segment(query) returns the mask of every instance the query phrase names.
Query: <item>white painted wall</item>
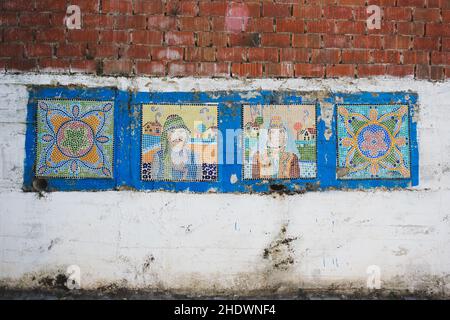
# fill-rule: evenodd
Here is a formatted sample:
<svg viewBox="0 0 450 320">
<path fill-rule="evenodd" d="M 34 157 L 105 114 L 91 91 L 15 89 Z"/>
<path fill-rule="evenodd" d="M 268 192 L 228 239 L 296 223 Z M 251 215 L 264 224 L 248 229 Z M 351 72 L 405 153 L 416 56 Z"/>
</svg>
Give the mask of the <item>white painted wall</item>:
<svg viewBox="0 0 450 320">
<path fill-rule="evenodd" d="M 450 82 L 436 83 L 406 79 L 381 78 L 366 80 L 343 79 L 335 80 L 261 80 L 112 78 L 74 75 L 4 75 L 0 80 L 0 284 L 25 288 L 38 287 L 40 279 L 63 273 L 68 265 L 79 265 L 82 273 L 82 287 L 87 289 L 112 284 L 132 288 L 164 289 L 181 293 L 208 294 L 295 292 L 298 288 L 328 289 L 332 287 L 349 292 L 366 287 L 368 265 L 378 265 L 381 269 L 382 289 L 395 291 L 414 290 L 450 295 L 450 103 Z M 419 110 L 420 185 L 410 190 L 335 191 L 315 192 L 293 196 L 275 196 L 216 194 L 192 194 L 153 192 L 53 192 L 41 198 L 36 194 L 21 192 L 23 170 L 26 108 L 28 97 L 26 85 L 50 85 L 116 86 L 122 89 L 163 91 L 280 89 L 349 91 L 410 91 L 419 93 Z"/>
</svg>

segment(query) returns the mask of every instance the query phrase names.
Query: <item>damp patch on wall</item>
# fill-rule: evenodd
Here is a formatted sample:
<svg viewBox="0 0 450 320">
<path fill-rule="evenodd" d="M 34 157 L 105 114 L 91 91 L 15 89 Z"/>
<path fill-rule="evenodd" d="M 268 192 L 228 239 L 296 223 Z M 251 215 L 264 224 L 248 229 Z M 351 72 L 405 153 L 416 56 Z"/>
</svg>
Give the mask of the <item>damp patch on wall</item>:
<svg viewBox="0 0 450 320">
<path fill-rule="evenodd" d="M 217 120 L 218 114 L 216 105 L 192 105 L 170 104 L 149 104 L 142 106 L 141 174 L 142 180 L 155 181 L 216 181 L 218 176 L 218 133 Z"/>
<path fill-rule="evenodd" d="M 114 103 L 110 101 L 57 100 L 39 100 L 37 106 L 37 129 L 36 176 L 47 178 L 112 178 L 113 172 L 114 126 Z"/>
<path fill-rule="evenodd" d="M 259 179 L 307 179 L 315 178 L 317 174 L 316 111 L 316 105 L 244 105 L 243 110 L 243 179 Z"/>
<path fill-rule="evenodd" d="M 338 179 L 407 179 L 411 177 L 410 162 L 410 111 L 408 105 L 337 105 L 337 114 L 338 170 L 345 173 L 340 175 Z"/>
</svg>

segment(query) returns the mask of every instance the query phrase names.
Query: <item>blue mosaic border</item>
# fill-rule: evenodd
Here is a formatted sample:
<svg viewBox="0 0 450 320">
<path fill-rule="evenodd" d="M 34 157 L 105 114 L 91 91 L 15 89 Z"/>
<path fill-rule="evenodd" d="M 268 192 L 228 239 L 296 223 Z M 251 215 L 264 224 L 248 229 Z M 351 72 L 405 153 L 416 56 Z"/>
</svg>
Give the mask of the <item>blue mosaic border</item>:
<svg viewBox="0 0 450 320">
<path fill-rule="evenodd" d="M 91 179 L 70 180 L 66 179 L 48 179 L 48 191 L 99 190 L 112 190 L 123 189 L 203 192 L 233 193 L 264 193 L 272 191 L 302 192 L 306 190 L 344 189 L 366 189 L 378 187 L 395 188 L 404 188 L 418 185 L 419 181 L 417 134 L 417 123 L 413 122 L 417 95 L 409 92 L 385 93 L 360 92 L 356 93 L 335 93 L 331 92 L 321 96 L 320 102 L 314 98 L 314 92 L 290 91 L 226 91 L 204 92 L 145 92 L 131 93 L 110 88 L 88 89 L 82 88 L 32 87 L 30 91 L 27 120 L 25 169 L 24 174 L 24 190 L 31 190 L 34 177 L 36 114 L 37 99 L 115 100 L 115 115 L 114 178 L 109 180 Z M 142 181 L 140 177 L 141 149 L 141 105 L 150 103 L 205 104 L 218 104 L 219 130 L 224 133 L 229 129 L 241 129 L 242 119 L 242 108 L 244 104 L 315 104 L 317 121 L 317 177 L 312 179 L 272 180 L 242 180 L 242 165 L 237 163 L 238 158 L 242 159 L 241 142 L 237 138 L 229 147 L 226 140 L 232 137 L 223 136 L 223 141 L 219 141 L 219 146 L 230 149 L 218 154 L 220 158 L 234 155 L 235 164 L 223 164 L 224 160 L 219 158 L 218 180 L 213 182 L 196 181 L 192 182 Z M 338 180 L 336 176 L 336 118 L 336 104 L 405 104 L 410 106 L 411 179 L 372 180 Z M 324 121 L 321 121 L 323 103 L 332 105 L 334 114 L 331 120 L 331 127 L 327 127 Z M 330 139 L 325 139 L 325 132 L 332 129 Z M 234 174 L 238 181 L 233 183 Z"/>
<path fill-rule="evenodd" d="M 46 180 L 48 185 L 47 190 L 52 191 L 103 190 L 112 190 L 127 183 L 123 178 L 127 176 L 128 164 L 128 152 L 122 148 L 125 131 L 120 129 L 124 119 L 128 118 L 128 93 L 119 91 L 113 88 L 88 89 L 84 88 L 33 87 L 29 91 L 29 97 L 27 118 L 26 141 L 26 157 L 24 165 L 24 181 L 23 188 L 26 192 L 32 190 L 33 181 L 36 177 L 35 173 L 36 149 L 37 111 L 37 106 L 38 100 L 51 99 L 83 100 L 102 101 L 114 101 L 114 133 L 113 178 L 107 179 L 88 178 L 82 179 L 50 178 L 39 178 Z"/>
</svg>

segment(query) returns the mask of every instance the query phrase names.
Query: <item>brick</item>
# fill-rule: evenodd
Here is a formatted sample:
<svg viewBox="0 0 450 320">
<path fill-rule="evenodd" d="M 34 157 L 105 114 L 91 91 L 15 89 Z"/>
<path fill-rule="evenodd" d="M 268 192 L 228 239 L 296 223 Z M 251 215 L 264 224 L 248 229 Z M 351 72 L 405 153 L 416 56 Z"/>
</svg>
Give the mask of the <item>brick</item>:
<svg viewBox="0 0 450 320">
<path fill-rule="evenodd" d="M 118 56 L 118 52 L 119 50 L 117 45 L 113 44 L 90 44 L 88 47 L 88 55 L 93 58 L 117 58 Z"/>
<path fill-rule="evenodd" d="M 151 55 L 151 51 L 152 47 L 145 45 L 130 45 L 132 46 L 127 46 L 121 49 L 119 54 L 123 57 L 127 59 L 150 59 Z"/>
<path fill-rule="evenodd" d="M 227 46 L 228 40 L 228 34 L 224 33 L 216 32 L 198 32 L 197 35 L 198 42 L 198 46 L 203 47 L 212 47 L 210 46 L 219 47 L 223 47 Z M 259 40 L 259 36 L 258 34 L 258 38 Z"/>
<path fill-rule="evenodd" d="M 239 62 L 243 62 L 247 60 L 247 50 L 243 48 L 218 48 L 217 51 L 217 61 L 222 61 Z"/>
<path fill-rule="evenodd" d="M 450 38 L 443 38 L 442 41 L 442 50 L 445 51 L 450 51 Z"/>
<path fill-rule="evenodd" d="M 320 35 L 316 34 L 294 34 L 293 37 L 293 47 L 312 48 L 320 48 L 321 46 L 321 39 Z"/>
<path fill-rule="evenodd" d="M 48 58 L 42 58 L 40 59 L 39 60 L 39 69 L 40 71 L 49 72 L 69 72 L 70 70 L 70 60 L 68 59 L 62 59 L 56 58 L 58 59 Z"/>
<path fill-rule="evenodd" d="M 145 30 L 147 27 L 147 20 L 146 16 L 136 15 L 133 16 L 129 15 L 121 15 L 119 16 L 115 16 L 114 19 L 114 29 L 119 30 L 134 29 Z"/>
<path fill-rule="evenodd" d="M 274 19 L 272 18 L 260 18 L 254 19 L 256 18 L 252 18 L 248 19 L 246 28 L 244 28 L 244 31 L 249 32 L 255 32 L 259 33 L 264 32 L 273 32 L 274 30 Z"/>
<path fill-rule="evenodd" d="M 163 62 L 155 61 L 137 61 L 136 64 L 136 72 L 139 76 L 140 75 L 163 76 L 166 75 L 166 67 L 164 63 Z"/>
<path fill-rule="evenodd" d="M 352 41 L 351 36 L 343 35 L 324 35 L 323 37 L 324 47 L 327 48 L 348 48 L 352 46 Z"/>
<path fill-rule="evenodd" d="M 429 23 L 432 22 L 440 22 L 441 16 L 441 14 L 440 9 L 436 8 L 415 8 L 414 13 L 414 21 L 421 21 Z"/>
<path fill-rule="evenodd" d="M 351 7 L 331 6 L 326 6 L 325 5 L 323 14 L 326 19 L 341 20 L 347 20 L 352 18 L 353 16 L 353 11 Z"/>
<path fill-rule="evenodd" d="M 149 16 L 148 19 L 148 28 L 149 30 L 168 31 L 173 30 L 177 30 L 176 23 L 176 19 L 175 17 L 165 16 Z"/>
<path fill-rule="evenodd" d="M 445 23 L 450 23 L 450 10 L 443 10 L 442 13 L 442 22 Z"/>
<path fill-rule="evenodd" d="M 294 4 L 293 9 L 293 16 L 299 18 L 308 19 L 317 19 L 321 18 L 322 14 L 322 7 L 315 5 L 310 5 L 298 4 Z"/>
<path fill-rule="evenodd" d="M 81 29 L 83 30 L 68 30 L 67 33 L 67 38 L 69 42 L 98 42 L 99 36 L 99 34 L 97 30 L 85 30 Z"/>
<path fill-rule="evenodd" d="M 15 57 L 11 59 L 10 59 L 7 64 L 7 71 L 36 71 L 38 70 L 38 66 L 37 59 L 24 59 Z"/>
<path fill-rule="evenodd" d="M 388 7 L 383 10 L 384 15 L 383 15 L 385 20 L 388 21 L 410 21 L 412 18 L 413 9 L 412 8 L 402 7 Z"/>
<path fill-rule="evenodd" d="M 99 13 L 99 0 L 77 0 L 76 3 L 80 8 L 83 14 L 83 15 L 87 13 Z M 63 3 L 65 2 L 63 1 L 58 1 Z M 54 0 L 56 1 L 58 0 Z"/>
<path fill-rule="evenodd" d="M 106 74 L 126 75 L 130 75 L 132 73 L 133 65 L 132 61 L 128 60 L 104 60 L 103 63 L 103 72 Z"/>
<path fill-rule="evenodd" d="M 251 77 L 253 78 L 258 77 L 262 77 L 263 71 L 263 65 L 260 63 L 233 63 L 231 69 L 232 74 L 233 76 L 242 77 Z"/>
<path fill-rule="evenodd" d="M 194 45 L 194 34 L 191 32 L 180 32 L 170 31 L 165 34 L 165 43 L 168 45 L 174 46 L 185 45 L 190 46 Z"/>
<path fill-rule="evenodd" d="M 210 29 L 209 21 L 207 17 L 180 17 L 178 20 L 180 30 L 183 31 L 209 31 Z"/>
<path fill-rule="evenodd" d="M 262 13 L 263 17 L 290 17 L 291 15 L 291 8 L 292 8 L 291 4 L 285 3 L 281 3 L 263 2 Z"/>
<path fill-rule="evenodd" d="M 271 47 L 289 47 L 291 42 L 289 34 L 276 34 L 264 33 L 266 34 L 261 34 L 261 44 L 262 46 Z"/>
<path fill-rule="evenodd" d="M 401 60 L 401 55 L 399 51 L 393 50 L 373 50 L 372 53 L 373 62 L 376 63 L 397 64 L 399 64 Z"/>
<path fill-rule="evenodd" d="M 166 12 L 168 16 L 196 16 L 199 12 L 197 1 L 179 0 L 168 0 L 170 1 L 166 1 L 165 12 Z"/>
<path fill-rule="evenodd" d="M 86 49 L 85 47 L 80 44 L 59 44 L 59 45 L 56 49 L 56 56 L 59 57 L 78 57 L 83 56 Z"/>
<path fill-rule="evenodd" d="M 51 45 L 47 44 L 28 44 L 26 47 L 26 53 L 27 57 L 51 57 L 53 53 L 53 48 Z"/>
<path fill-rule="evenodd" d="M 397 25 L 397 33 L 400 35 L 408 35 L 423 36 L 425 33 L 425 25 L 424 23 L 416 22 L 413 23 L 409 22 L 398 22 Z"/>
<path fill-rule="evenodd" d="M 431 71 L 431 67 L 428 65 L 417 65 L 415 69 L 415 78 L 420 79 L 429 79 L 430 77 Z"/>
<path fill-rule="evenodd" d="M 33 40 L 33 31 L 32 29 L 18 28 L 13 28 L 11 29 L 5 29 L 3 34 L 4 42 L 10 43 L 11 42 L 28 42 Z M 40 33 L 45 33 L 45 31 L 38 33 L 38 37 Z"/>
<path fill-rule="evenodd" d="M 100 31 L 100 36 L 99 34 L 100 42 L 105 43 L 129 43 L 130 41 L 130 32 L 126 31 L 110 30 L 106 31 Z"/>
<path fill-rule="evenodd" d="M 70 64 L 70 71 L 73 73 L 89 73 L 93 74 L 97 72 L 97 66 L 98 62 L 93 60 L 79 59 L 81 60 L 77 59 L 76 60 L 72 60 Z"/>
<path fill-rule="evenodd" d="M 251 62 L 278 62 L 278 49 L 276 48 L 249 48 L 248 51 L 248 60 Z"/>
<path fill-rule="evenodd" d="M 356 6 L 363 6 L 365 5 L 365 1 L 363 0 L 337 0 L 337 4 L 339 5 Z"/>
<path fill-rule="evenodd" d="M 327 78 L 348 77 L 354 77 L 355 75 L 355 67 L 354 65 L 346 64 L 339 64 L 337 65 L 327 65 L 326 68 L 326 74 Z"/>
<path fill-rule="evenodd" d="M 357 68 L 358 75 L 359 77 L 363 77 L 380 76 L 385 75 L 386 71 L 386 65 L 358 65 Z"/>
<path fill-rule="evenodd" d="M 406 49 L 410 48 L 411 44 L 411 37 L 405 36 L 384 36 L 384 49 Z"/>
<path fill-rule="evenodd" d="M 230 44 L 233 48 L 235 46 L 250 47 L 256 47 L 260 46 L 261 43 L 260 34 L 256 33 L 240 33 L 238 34 L 232 34 L 229 36 L 229 40 Z"/>
<path fill-rule="evenodd" d="M 65 1 L 55 0 L 39 0 L 35 2 L 36 4 L 36 10 L 40 12 L 66 12 L 67 8 Z M 96 1 L 91 1 L 94 2 Z"/>
<path fill-rule="evenodd" d="M 435 51 L 431 53 L 431 63 L 434 65 L 450 65 L 450 52 L 439 52 Z"/>
<path fill-rule="evenodd" d="M 220 31 L 233 32 L 235 33 L 243 31 L 241 29 L 237 30 L 231 30 L 231 31 L 226 28 L 228 27 L 226 24 L 225 17 L 213 17 L 215 16 L 211 17 L 211 30 L 214 31 Z"/>
<path fill-rule="evenodd" d="M 225 1 L 214 1 L 210 2 L 202 1 L 199 4 L 199 15 L 202 16 L 225 16 L 227 8 L 227 2 Z"/>
<path fill-rule="evenodd" d="M 184 59 L 185 61 L 212 62 L 216 60 L 216 49 L 214 48 L 206 48 L 187 47 L 185 50 Z M 232 49 L 230 48 L 224 48 L 227 49 Z"/>
<path fill-rule="evenodd" d="M 398 6 L 401 7 L 424 7 L 426 3 L 426 0 L 398 0 L 397 3 Z"/>
<path fill-rule="evenodd" d="M 296 77 L 313 78 L 320 78 L 324 77 L 325 73 L 325 68 L 323 65 L 311 64 L 307 64 L 304 63 L 300 64 L 295 64 L 294 68 Z"/>
<path fill-rule="evenodd" d="M 17 26 L 18 24 L 18 18 L 17 13 L 9 12 L 1 12 L 0 10 L 0 24 L 2 27 L 11 26 Z"/>
<path fill-rule="evenodd" d="M 370 48 L 381 49 L 382 47 L 382 38 L 381 36 L 377 36 L 373 35 L 375 36 L 356 36 L 355 35 L 353 44 L 355 48 Z"/>
<path fill-rule="evenodd" d="M 196 75 L 197 67 L 198 66 L 194 63 L 170 62 L 168 66 L 168 75 L 172 77 L 187 76 L 191 76 Z"/>
<path fill-rule="evenodd" d="M 403 77 L 407 76 L 414 75 L 414 66 L 412 65 L 388 65 L 386 70 L 386 74 L 389 75 L 397 77 Z"/>
<path fill-rule="evenodd" d="M 340 57 L 340 51 L 336 49 L 324 49 L 322 50 L 318 49 L 314 49 L 312 50 L 311 61 L 312 63 L 316 63 L 333 64 L 339 63 Z"/>
<path fill-rule="evenodd" d="M 227 18 L 228 17 L 244 18 L 248 18 L 252 17 L 255 18 L 260 17 L 261 8 L 261 4 L 257 2 L 247 2 L 243 3 L 233 2 L 228 2 L 226 13 Z"/>
<path fill-rule="evenodd" d="M 277 19 L 276 22 L 276 32 L 286 32 L 299 33 L 303 33 L 305 30 L 305 24 L 303 20 L 297 19 Z"/>
<path fill-rule="evenodd" d="M 426 35 L 429 36 L 439 37 L 442 36 L 446 36 L 450 34 L 450 24 L 427 23 L 426 26 Z"/>
<path fill-rule="evenodd" d="M 364 63 L 369 63 L 371 59 L 371 56 L 370 51 L 366 50 L 343 50 L 341 54 L 343 64 L 344 63 L 353 63 L 357 64 Z"/>
<path fill-rule="evenodd" d="M 197 74 L 200 76 L 213 77 L 226 77 L 230 75 L 229 69 L 229 65 L 230 64 L 226 63 L 201 62 L 197 70 Z"/>
<path fill-rule="evenodd" d="M 294 64 L 292 63 L 269 63 L 265 65 L 265 75 L 269 77 L 279 77 L 281 78 L 286 77 L 293 77 L 294 75 Z"/>
<path fill-rule="evenodd" d="M 182 60 L 183 58 L 183 50 L 182 48 L 172 47 L 161 47 L 157 48 L 152 48 L 151 50 L 151 54 L 152 60 L 163 61 L 171 61 Z"/>
<path fill-rule="evenodd" d="M 417 50 L 438 50 L 439 48 L 439 38 L 424 37 L 418 38 L 420 37 L 416 37 L 413 41 L 413 48 Z"/>
<path fill-rule="evenodd" d="M 131 32 L 131 42 L 134 44 L 140 44 L 157 45 L 161 45 L 163 41 L 163 33 L 158 31 L 138 30 Z"/>
<path fill-rule="evenodd" d="M 326 20 L 327 21 L 307 21 L 306 24 L 307 33 L 322 33 L 331 34 L 335 33 L 335 25 L 334 21 L 330 21 Z"/>
<path fill-rule="evenodd" d="M 164 12 L 164 8 L 163 4 L 161 0 L 134 0 L 134 13 L 137 14 L 144 14 L 148 15 L 161 14 Z"/>
<path fill-rule="evenodd" d="M 88 14 L 84 15 L 83 14 L 82 23 L 82 28 L 85 29 L 99 29 L 103 30 L 108 29 L 112 29 L 114 26 L 114 17 L 110 15 L 109 15 Z"/>
<path fill-rule="evenodd" d="M 48 13 L 31 13 L 25 12 L 27 13 L 21 13 L 19 20 L 19 24 L 20 26 L 31 27 L 50 27 L 50 14 Z M 61 21 L 61 26 L 62 24 L 62 19 Z"/>
<path fill-rule="evenodd" d="M 402 55 L 403 55 L 403 63 L 406 64 L 429 64 L 429 53 L 425 51 L 404 51 Z"/>
<path fill-rule="evenodd" d="M 132 14 L 133 10 L 133 1 L 131 0 L 102 0 L 102 11 L 103 13 L 107 13 Z"/>
<path fill-rule="evenodd" d="M 353 34 L 357 35 L 364 34 L 366 29 L 366 22 L 356 21 L 337 21 L 336 24 L 335 32 L 331 31 L 325 32 L 329 34 L 335 33 L 338 34 Z"/>
<path fill-rule="evenodd" d="M 0 3 L 0 9 L 7 11 L 26 11 L 30 9 L 30 1 L 24 0 L 2 0 L 2 3 Z"/>
<path fill-rule="evenodd" d="M 445 73 L 444 70 L 445 70 L 444 67 L 436 66 L 431 66 L 430 75 L 431 73 L 430 78 L 433 80 L 443 80 L 445 76 L 444 73 Z"/>
<path fill-rule="evenodd" d="M 310 57 L 310 51 L 309 49 L 299 48 L 282 48 L 280 51 L 280 61 L 283 62 L 292 62 L 290 61 L 299 62 L 308 62 Z"/>
<path fill-rule="evenodd" d="M 22 57 L 24 54 L 24 46 L 21 44 L 14 44 L 7 43 L 3 44 L 0 44 L 0 57 Z"/>
</svg>

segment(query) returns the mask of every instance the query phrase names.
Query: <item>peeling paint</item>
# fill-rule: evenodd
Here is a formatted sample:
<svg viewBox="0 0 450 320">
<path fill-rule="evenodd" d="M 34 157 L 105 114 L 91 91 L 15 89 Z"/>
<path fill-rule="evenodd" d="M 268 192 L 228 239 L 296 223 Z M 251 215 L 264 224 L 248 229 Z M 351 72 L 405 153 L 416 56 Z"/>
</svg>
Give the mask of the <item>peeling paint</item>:
<svg viewBox="0 0 450 320">
<path fill-rule="evenodd" d="M 325 123 L 325 127 L 324 136 L 326 140 L 330 140 L 331 137 L 333 133 L 332 126 L 333 117 L 334 113 L 334 108 L 333 104 L 329 103 L 325 103 L 323 101 L 320 105 L 321 111 L 321 115 L 320 115 L 318 120 L 323 122 Z"/>
</svg>

